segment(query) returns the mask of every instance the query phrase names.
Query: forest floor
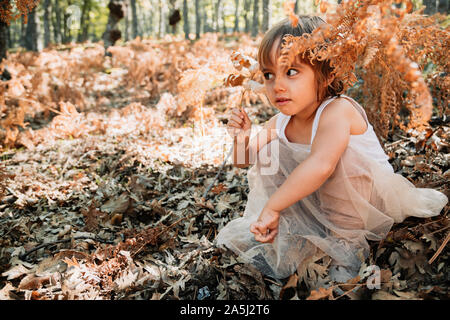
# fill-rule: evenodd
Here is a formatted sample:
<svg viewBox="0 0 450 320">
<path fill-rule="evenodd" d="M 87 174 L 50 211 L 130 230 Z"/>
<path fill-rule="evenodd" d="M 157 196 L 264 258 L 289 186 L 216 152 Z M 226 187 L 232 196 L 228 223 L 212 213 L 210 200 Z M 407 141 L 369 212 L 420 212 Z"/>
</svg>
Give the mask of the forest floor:
<svg viewBox="0 0 450 320">
<path fill-rule="evenodd" d="M 160 104 L 147 95 L 139 99 L 125 87 L 116 84 L 123 73 L 117 68 L 110 72 L 99 71 L 104 85 L 100 94 L 108 99 L 101 103 L 93 98 L 100 93 L 91 91 L 93 102 L 80 111 L 68 106 L 61 114 L 52 113 L 50 117 L 40 113 L 26 119 L 30 131 L 29 140 L 42 134 L 37 145 L 21 140 L 24 145 L 1 149 L 0 155 L 0 299 L 305 299 L 448 299 L 449 253 L 447 243 L 449 236 L 448 204 L 439 216 L 425 219 L 411 218 L 394 225 L 384 242 L 370 242 L 372 252 L 361 268 L 360 276 L 345 285 L 330 282 L 328 275 L 329 258 L 316 255 L 305 267 L 288 278 L 279 280 L 266 277 L 252 267 L 237 260 L 233 253 L 214 246 L 215 236 L 225 224 L 244 213 L 248 192 L 247 169 L 232 168 L 230 158 L 221 171 L 221 165 L 231 149 L 231 140 L 225 130 L 227 111 L 223 103 L 205 102 L 205 116 L 200 124 L 189 119 L 165 117 Z M 449 195 L 449 142 L 450 126 L 438 118 L 431 120 L 431 127 L 424 135 L 396 133 L 383 144 L 394 169 L 419 187 L 430 187 Z M 258 132 L 261 124 L 275 114 L 275 109 L 259 101 L 245 106 Z M 371 265 L 379 266 L 380 286 L 371 289 L 367 282 L 369 273 L 366 269 Z M 71 126 L 78 130 L 76 135 L 60 136 L 61 126 Z M 214 185 L 203 201 L 202 195 L 213 181 Z M 156 117 L 161 125 L 157 128 L 149 125 Z M 329 287 L 318 290 L 325 282 Z"/>
</svg>

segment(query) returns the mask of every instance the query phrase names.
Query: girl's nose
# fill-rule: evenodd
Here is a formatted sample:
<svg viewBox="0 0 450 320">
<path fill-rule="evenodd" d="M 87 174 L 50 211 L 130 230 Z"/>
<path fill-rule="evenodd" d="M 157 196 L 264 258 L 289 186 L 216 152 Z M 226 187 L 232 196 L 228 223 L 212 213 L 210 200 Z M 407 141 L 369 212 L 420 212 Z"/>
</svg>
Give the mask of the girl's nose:
<svg viewBox="0 0 450 320">
<path fill-rule="evenodd" d="M 286 88 L 284 83 L 281 77 L 276 77 L 274 80 L 274 91 L 277 92 L 282 92 L 286 91 Z"/>
</svg>

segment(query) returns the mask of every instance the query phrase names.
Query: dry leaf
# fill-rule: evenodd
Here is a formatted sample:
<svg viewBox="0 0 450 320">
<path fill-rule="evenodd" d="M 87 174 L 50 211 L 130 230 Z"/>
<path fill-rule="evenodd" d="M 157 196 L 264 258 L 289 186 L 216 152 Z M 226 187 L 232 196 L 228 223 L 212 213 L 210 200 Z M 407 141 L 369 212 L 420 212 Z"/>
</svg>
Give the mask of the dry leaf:
<svg viewBox="0 0 450 320">
<path fill-rule="evenodd" d="M 5 286 L 1 289 L 0 290 L 0 300 L 11 300 L 9 293 L 11 291 L 16 289 L 10 284 L 12 283 L 7 282 Z"/>
<path fill-rule="evenodd" d="M 286 289 L 291 288 L 292 288 L 296 289 L 297 285 L 299 279 L 297 274 L 295 273 L 289 277 L 289 278 L 287 282 L 282 288 L 279 295 L 279 297 L 281 300 L 283 296 Z"/>
<path fill-rule="evenodd" d="M 318 300 L 325 299 L 334 300 L 333 293 L 333 288 L 331 287 L 327 289 L 321 287 L 317 290 L 312 290 L 310 296 L 305 300 Z"/>
<path fill-rule="evenodd" d="M 10 280 L 15 279 L 23 275 L 25 275 L 32 271 L 26 268 L 22 265 L 16 265 L 7 271 L 3 272 L 2 275 L 3 277 L 7 277 L 7 280 Z"/>
<path fill-rule="evenodd" d="M 374 300 L 402 300 L 402 299 L 387 292 L 385 291 L 379 290 L 375 292 L 372 295 L 371 299 Z"/>
<path fill-rule="evenodd" d="M 109 200 L 104 204 L 101 206 L 100 210 L 105 212 L 112 213 L 120 214 L 125 212 L 128 208 L 130 204 L 130 198 L 127 193 L 122 193 L 120 196 Z"/>
</svg>

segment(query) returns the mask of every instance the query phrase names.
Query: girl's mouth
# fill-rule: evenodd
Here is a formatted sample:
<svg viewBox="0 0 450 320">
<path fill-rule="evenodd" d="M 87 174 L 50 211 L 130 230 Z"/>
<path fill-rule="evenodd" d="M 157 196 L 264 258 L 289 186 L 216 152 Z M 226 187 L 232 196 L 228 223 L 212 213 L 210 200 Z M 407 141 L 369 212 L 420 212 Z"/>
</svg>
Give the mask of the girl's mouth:
<svg viewBox="0 0 450 320">
<path fill-rule="evenodd" d="M 276 99 L 276 104 L 279 106 L 281 106 L 285 105 L 291 101 L 290 99 L 284 98 L 278 98 L 280 99 Z"/>
</svg>

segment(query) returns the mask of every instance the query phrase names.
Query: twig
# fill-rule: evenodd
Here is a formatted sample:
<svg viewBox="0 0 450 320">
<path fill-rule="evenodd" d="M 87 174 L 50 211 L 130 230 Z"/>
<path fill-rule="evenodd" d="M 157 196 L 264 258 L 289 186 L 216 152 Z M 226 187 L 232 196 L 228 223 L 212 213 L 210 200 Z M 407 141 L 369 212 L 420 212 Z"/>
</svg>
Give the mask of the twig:
<svg viewBox="0 0 450 320">
<path fill-rule="evenodd" d="M 429 233 L 431 235 L 435 233 L 441 232 L 449 228 L 450 228 L 450 224 L 449 226 L 447 226 L 443 228 L 437 230 Z"/>
<path fill-rule="evenodd" d="M 394 142 L 386 144 L 385 143 L 385 148 L 389 148 L 398 145 L 396 144 L 401 144 L 399 143 L 404 142 L 403 140 L 399 140 Z"/>
<path fill-rule="evenodd" d="M 446 237 L 445 239 L 439 248 L 433 256 L 429 261 L 428 263 L 430 264 L 434 263 L 432 262 L 437 258 L 444 248 L 450 239 L 450 232 L 448 232 Z"/>
<path fill-rule="evenodd" d="M 437 220 L 432 221 L 425 223 L 418 224 L 417 226 L 412 227 L 413 230 L 414 228 L 414 230 L 427 225 L 435 223 L 440 222 L 446 218 L 447 217 L 442 217 Z"/>
<path fill-rule="evenodd" d="M 265 277 L 264 280 L 266 280 L 272 283 L 273 284 L 274 284 L 280 287 L 283 287 L 283 285 L 276 282 L 270 279 Z"/>
<path fill-rule="evenodd" d="M 217 179 L 223 168 L 228 159 L 232 153 L 233 151 L 233 149 L 231 149 L 226 158 L 223 162 L 219 170 L 214 179 L 210 184 L 205 191 L 202 196 L 203 199 L 206 200 L 206 197 L 209 191 L 212 187 Z"/>
<path fill-rule="evenodd" d="M 16 99 L 32 103 L 41 103 L 37 101 L 24 98 L 14 97 L 16 96 L 11 96 L 6 94 L 5 97 L 12 99 Z M 47 106 L 46 107 L 47 109 L 53 112 L 58 114 L 62 114 L 63 113 L 51 107 Z"/>
<path fill-rule="evenodd" d="M 113 242 L 96 237 L 94 238 L 86 236 L 76 236 L 78 237 L 63 239 L 45 243 L 43 243 L 31 249 L 20 255 L 19 254 L 19 258 L 22 260 L 27 256 L 33 252 L 45 247 L 59 243 L 70 242 L 68 241 L 84 239 L 89 239 L 105 243 L 113 243 Z"/>
<path fill-rule="evenodd" d="M 183 220 L 184 220 L 192 217 L 196 215 L 190 215 L 179 219 L 170 225 L 166 227 L 155 236 L 151 238 L 154 239 L 156 239 L 162 234 Z M 131 254 L 132 257 L 136 256 L 151 240 L 149 241 L 146 241 L 138 250 Z"/>
<path fill-rule="evenodd" d="M 355 287 L 359 286 L 359 287 L 367 285 L 365 284 L 367 283 L 364 283 L 360 284 L 350 284 L 354 286 L 356 286 L 351 289 L 345 292 L 341 295 L 333 299 L 336 300 L 346 295 L 355 290 Z M 339 287 L 339 285 L 335 285 L 338 287 Z M 345 285 L 347 284 L 343 284 L 341 285 Z"/>
</svg>

